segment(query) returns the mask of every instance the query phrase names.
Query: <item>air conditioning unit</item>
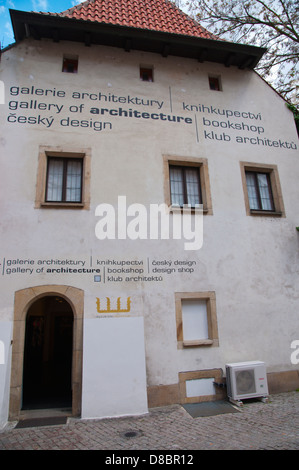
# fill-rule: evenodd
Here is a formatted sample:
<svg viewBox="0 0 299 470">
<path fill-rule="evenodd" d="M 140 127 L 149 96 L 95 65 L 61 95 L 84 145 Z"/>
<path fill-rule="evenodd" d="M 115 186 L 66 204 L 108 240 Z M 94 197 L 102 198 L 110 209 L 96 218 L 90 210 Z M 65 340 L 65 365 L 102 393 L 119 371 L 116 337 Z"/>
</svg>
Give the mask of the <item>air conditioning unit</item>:
<svg viewBox="0 0 299 470">
<path fill-rule="evenodd" d="M 264 401 L 267 401 L 268 391 L 266 368 L 265 363 L 260 361 L 248 361 L 250 362 L 245 362 L 226 364 L 226 374 L 227 394 L 230 400 L 231 401 L 241 405 L 241 399 L 255 398 L 255 397 L 264 399 Z"/>
</svg>

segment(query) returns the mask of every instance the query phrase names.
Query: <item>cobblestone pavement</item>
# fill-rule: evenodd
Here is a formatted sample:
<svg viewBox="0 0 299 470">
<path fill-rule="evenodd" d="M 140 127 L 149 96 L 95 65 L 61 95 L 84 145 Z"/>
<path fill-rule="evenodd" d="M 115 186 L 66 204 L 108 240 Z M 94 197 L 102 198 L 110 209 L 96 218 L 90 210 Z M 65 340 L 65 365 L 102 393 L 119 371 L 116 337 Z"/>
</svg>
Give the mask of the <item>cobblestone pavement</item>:
<svg viewBox="0 0 299 470">
<path fill-rule="evenodd" d="M 116 450 L 166 450 L 170 451 L 187 450 L 250 450 L 264 449 L 289 450 L 299 450 L 299 392 L 290 392 L 271 396 L 268 403 L 263 403 L 257 400 L 245 401 L 240 412 L 206 417 L 193 418 L 179 405 L 151 409 L 148 414 L 136 417 L 127 417 L 96 420 L 85 420 L 69 418 L 66 424 L 51 426 L 20 429 L 13 428 L 17 423 L 9 423 L 0 433 L 0 450 Z"/>
</svg>

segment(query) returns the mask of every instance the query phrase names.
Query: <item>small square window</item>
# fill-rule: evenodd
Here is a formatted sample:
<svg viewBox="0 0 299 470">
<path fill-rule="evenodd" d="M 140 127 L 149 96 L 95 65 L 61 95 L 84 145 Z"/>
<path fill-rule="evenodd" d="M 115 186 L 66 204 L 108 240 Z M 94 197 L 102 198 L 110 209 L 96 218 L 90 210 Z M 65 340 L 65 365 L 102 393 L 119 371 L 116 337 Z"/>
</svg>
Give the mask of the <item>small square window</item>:
<svg viewBox="0 0 299 470">
<path fill-rule="evenodd" d="M 153 69 L 150 67 L 140 67 L 140 78 L 142 81 L 153 82 Z"/>
<path fill-rule="evenodd" d="M 78 58 L 76 58 L 64 57 L 63 59 L 62 72 L 69 73 L 77 73 L 78 71 Z"/>
<path fill-rule="evenodd" d="M 221 80 L 219 76 L 209 76 L 209 84 L 210 90 L 218 91 L 222 91 Z"/>
</svg>

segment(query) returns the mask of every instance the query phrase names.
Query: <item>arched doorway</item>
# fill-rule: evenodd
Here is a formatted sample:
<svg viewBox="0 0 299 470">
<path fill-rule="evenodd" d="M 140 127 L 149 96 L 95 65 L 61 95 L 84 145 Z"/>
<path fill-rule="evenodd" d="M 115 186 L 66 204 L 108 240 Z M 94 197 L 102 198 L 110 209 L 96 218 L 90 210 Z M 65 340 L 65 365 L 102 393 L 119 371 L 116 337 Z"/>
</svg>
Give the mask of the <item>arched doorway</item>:
<svg viewBox="0 0 299 470">
<path fill-rule="evenodd" d="M 83 333 L 84 301 L 84 290 L 65 285 L 42 285 L 23 289 L 15 292 L 14 313 L 13 339 L 12 344 L 11 369 L 10 399 L 9 406 L 9 420 L 18 420 L 23 403 L 23 376 L 25 345 L 25 335 L 27 320 L 32 316 L 34 309 L 38 307 L 37 301 L 47 298 L 54 297 L 60 298 L 68 303 L 71 308 L 73 316 L 72 362 L 71 380 L 72 398 L 72 416 L 81 416 L 82 378 Z M 31 308 L 35 303 L 35 307 Z"/>
<path fill-rule="evenodd" d="M 71 382 L 72 372 L 73 314 L 70 304 L 60 296 L 44 296 L 33 303 L 29 309 L 26 318 L 22 397 L 22 409 L 71 408 L 72 404 L 72 386 Z"/>
</svg>

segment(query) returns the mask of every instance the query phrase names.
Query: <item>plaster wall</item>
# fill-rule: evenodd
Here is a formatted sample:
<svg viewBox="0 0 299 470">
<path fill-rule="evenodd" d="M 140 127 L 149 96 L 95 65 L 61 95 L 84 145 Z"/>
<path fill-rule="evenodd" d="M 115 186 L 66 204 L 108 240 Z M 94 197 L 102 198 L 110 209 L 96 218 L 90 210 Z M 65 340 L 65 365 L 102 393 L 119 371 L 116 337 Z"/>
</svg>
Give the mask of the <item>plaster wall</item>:
<svg viewBox="0 0 299 470">
<path fill-rule="evenodd" d="M 109 298 L 114 306 L 119 296 L 124 304 L 130 296 L 131 308 L 125 316 L 132 318 L 143 317 L 147 386 L 177 384 L 178 372 L 222 368 L 229 362 L 263 360 L 269 372 L 299 369 L 290 360 L 292 340 L 298 339 L 299 264 L 298 213 L 298 140 L 292 115 L 281 98 L 254 72 L 221 65 L 134 51 L 130 52 L 99 46 L 86 47 L 76 43 L 26 40 L 3 53 L 0 65 L 0 78 L 5 84 L 5 104 L 1 105 L 0 123 L 1 181 L 1 295 L 0 318 L 2 324 L 0 340 L 4 342 L 8 360 L 2 375 L 0 396 L 8 397 L 9 360 L 15 291 L 32 286 L 55 284 L 69 285 L 84 290 L 85 345 L 91 358 L 88 334 L 92 323 L 105 324 L 120 313 L 98 313 L 96 300 Z M 117 209 L 118 196 L 126 196 L 127 207 L 134 203 L 141 203 L 149 210 L 150 204 L 164 204 L 166 184 L 163 161 L 167 159 L 207 159 L 211 191 L 212 215 L 203 215 L 203 247 L 194 251 L 184 250 L 184 240 L 116 239 L 98 240 L 94 230 L 99 219 L 95 214 L 98 204 L 107 203 Z M 90 152 L 90 206 L 82 209 L 35 208 L 39 153 L 42 145 L 63 152 Z M 215 291 L 220 346 L 178 349 L 175 313 L 175 292 L 202 292 Z M 239 162 L 248 162 L 277 166 L 285 213 L 280 217 L 247 216 Z M 79 56 L 78 74 L 61 73 L 63 55 Z M 73 268 L 93 268 L 99 271 L 85 274 L 56 271 L 71 266 L 54 263 L 60 260 L 79 262 Z M 154 82 L 142 82 L 139 77 L 139 65 L 153 67 Z M 209 90 L 208 75 L 221 76 L 222 91 Z M 3 398 L 2 415 L 6 413 L 7 401 Z M 171 271 L 154 272 L 154 269 L 176 268 Z M 130 274 L 111 269 L 133 269 Z M 101 275 L 101 282 L 95 282 L 94 274 Z M 179 273 L 179 267 L 190 269 Z"/>
</svg>

